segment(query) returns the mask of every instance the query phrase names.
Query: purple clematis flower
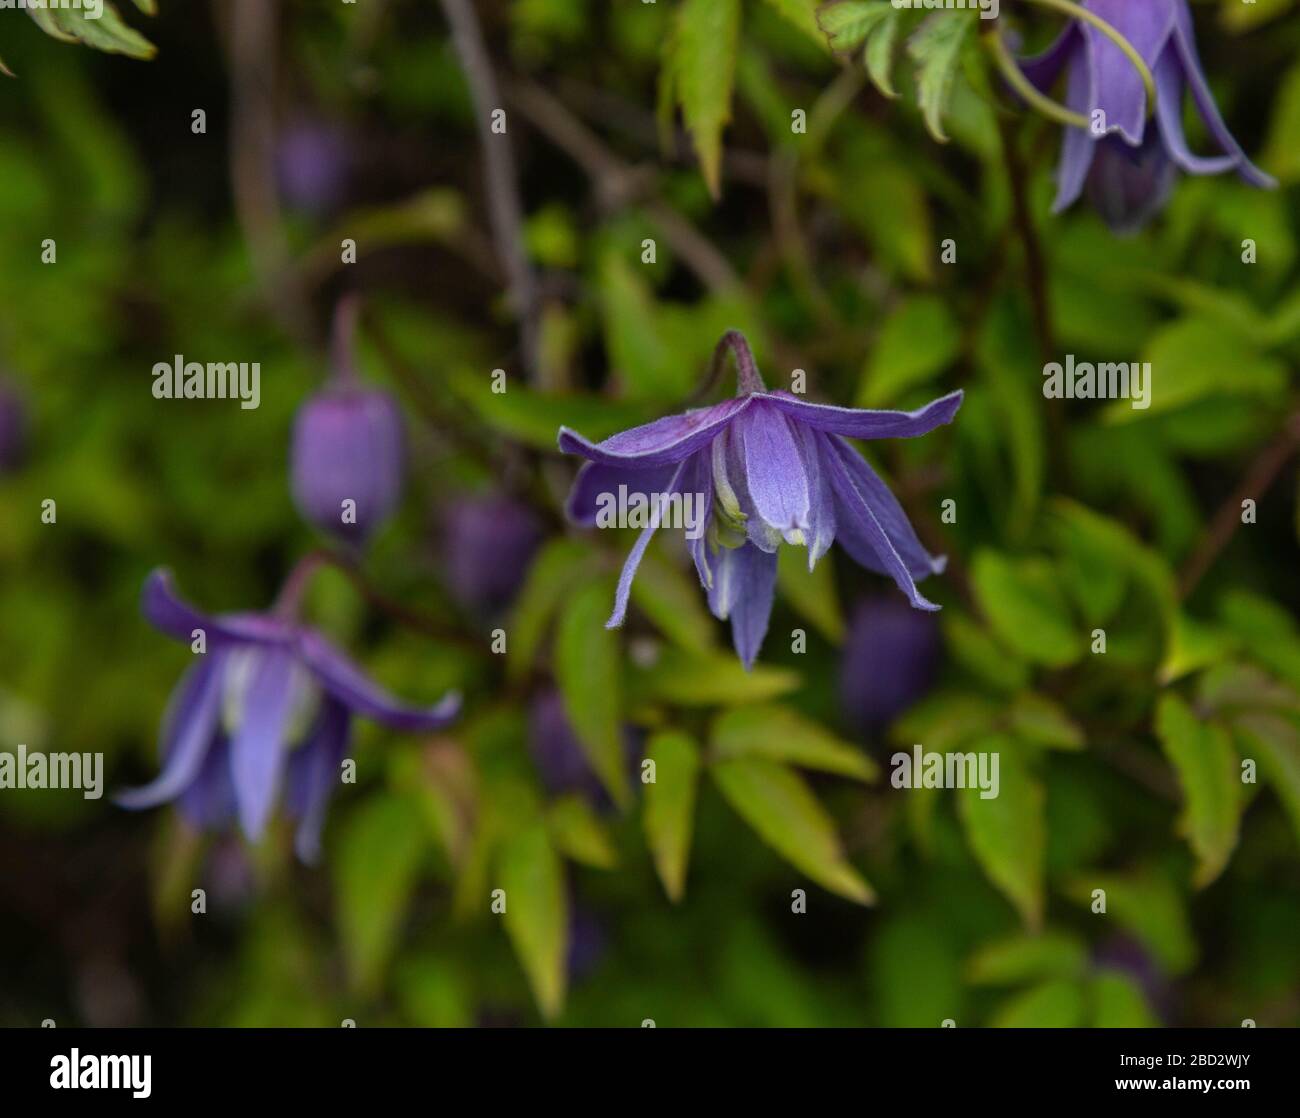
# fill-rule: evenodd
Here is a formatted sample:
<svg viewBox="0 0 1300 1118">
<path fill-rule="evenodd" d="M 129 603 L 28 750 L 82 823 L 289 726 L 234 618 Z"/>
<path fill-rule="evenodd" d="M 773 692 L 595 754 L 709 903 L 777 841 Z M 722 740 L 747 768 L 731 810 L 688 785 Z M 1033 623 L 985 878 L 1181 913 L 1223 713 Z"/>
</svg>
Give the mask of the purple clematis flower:
<svg viewBox="0 0 1300 1118">
<path fill-rule="evenodd" d="M 467 608 L 493 615 L 510 604 L 524 581 L 531 561 L 543 537 L 542 524 L 529 507 L 504 495 L 494 494 L 457 499 L 446 509 L 442 535 L 446 543 L 444 562 L 448 584 L 456 599 Z"/>
<path fill-rule="evenodd" d="M 880 729 L 923 696 L 933 684 L 940 659 L 941 641 L 938 624 L 930 614 L 911 609 L 895 598 L 863 601 L 853 613 L 840 663 L 840 700 L 847 720 L 858 733 L 870 733 Z"/>
<path fill-rule="evenodd" d="M 1116 232 L 1134 232 L 1164 206 L 1179 168 L 1190 174 L 1217 174 L 1232 170 L 1253 185 L 1267 189 L 1277 183 L 1256 167 L 1233 137 L 1217 108 L 1198 56 L 1193 19 L 1186 0 L 1083 0 L 1083 6 L 1115 28 L 1135 49 L 1150 69 L 1156 89 L 1154 121 L 1149 123 L 1146 87 L 1131 61 L 1106 35 L 1090 24 L 1074 21 L 1045 53 L 1021 62 L 1022 71 L 1034 86 L 1045 92 L 1068 67 L 1066 103 L 1070 109 L 1105 124 L 1103 132 L 1068 127 L 1065 134 L 1054 210 L 1058 213 L 1073 204 L 1084 191 Z M 1206 157 L 1192 153 L 1181 125 L 1184 93 L 1188 86 L 1204 124 L 1224 154 Z"/>
<path fill-rule="evenodd" d="M 807 546 L 810 570 L 836 540 L 862 567 L 891 576 L 917 609 L 939 609 L 918 592 L 916 582 L 944 569 L 945 559 L 931 556 L 920 543 L 897 499 L 845 438 L 875 439 L 919 436 L 951 421 L 963 401 L 960 390 L 913 412 L 859 410 L 808 403 L 785 391 L 767 392 L 744 337 L 732 330 L 719 342 L 714 361 L 716 369 L 730 347 L 739 368 L 737 396 L 715 406 L 657 420 L 594 444 L 567 428 L 560 428 L 559 447 L 589 459 L 577 476 L 567 505 L 570 516 L 580 524 L 594 524 L 605 495 L 620 493 L 620 486 L 652 498 L 650 517 L 623 568 L 608 628 L 623 623 L 633 576 L 675 493 L 702 502 L 704 530 L 688 546 L 715 617 L 731 620 L 734 648 L 747 667 L 752 667 L 767 630 L 776 580 L 777 550 L 782 542 Z"/>
<path fill-rule="evenodd" d="M 366 387 L 355 374 L 350 351 L 357 313 L 356 301 L 346 298 L 340 305 L 335 320 L 333 374 L 326 387 L 303 403 L 294 422 L 290 457 L 292 493 L 302 516 L 322 531 L 351 546 L 362 546 L 393 512 L 401 497 L 404 459 L 404 435 L 400 408 L 388 393 Z"/>
<path fill-rule="evenodd" d="M 262 834 L 283 788 L 287 811 L 298 819 L 295 850 L 306 863 L 316 860 L 326 807 L 348 749 L 351 717 L 358 714 L 399 730 L 422 733 L 446 726 L 459 710 L 459 696 L 452 692 L 429 710 L 405 706 L 378 687 L 317 631 L 276 613 L 243 613 L 214 616 L 201 613 L 177 596 L 169 573 L 157 569 L 145 580 L 141 612 L 161 632 L 189 644 L 198 630 L 205 634 L 206 653 L 184 676 L 170 702 L 161 733 L 163 771 L 150 785 L 121 793 L 116 802 L 130 810 L 153 807 L 174 799 L 187 820 L 200 829 L 222 828 L 237 817 L 246 835 L 255 842 Z"/>
</svg>

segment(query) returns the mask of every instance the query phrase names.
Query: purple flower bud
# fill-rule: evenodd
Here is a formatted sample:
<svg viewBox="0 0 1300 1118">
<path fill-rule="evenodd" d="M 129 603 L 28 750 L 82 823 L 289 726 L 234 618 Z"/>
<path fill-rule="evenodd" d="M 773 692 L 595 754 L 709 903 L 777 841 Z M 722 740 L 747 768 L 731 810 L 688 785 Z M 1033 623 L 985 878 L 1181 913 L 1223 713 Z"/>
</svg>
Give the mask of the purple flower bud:
<svg viewBox="0 0 1300 1118">
<path fill-rule="evenodd" d="M 7 382 L 0 380 L 0 475 L 14 472 L 21 466 L 25 458 L 26 446 L 26 410 L 22 399 L 16 389 Z"/>
<path fill-rule="evenodd" d="M 444 516 L 443 537 L 446 542 L 444 560 L 448 584 L 455 598 L 467 608 L 489 614 L 497 613 L 511 603 L 519 589 L 542 537 L 542 527 L 538 519 L 527 506 L 504 496 L 460 498 L 448 508 Z"/>
<path fill-rule="evenodd" d="M 562 697 L 556 690 L 541 692 L 534 698 L 530 712 L 528 743 L 544 787 L 552 796 L 576 791 L 593 802 L 605 802 L 605 793 L 599 780 L 589 763 L 564 710 Z"/>
<path fill-rule="evenodd" d="M 344 197 L 349 170 L 349 146 L 344 131 L 336 126 L 322 121 L 304 120 L 293 123 L 281 133 L 276 152 L 276 169 L 281 193 L 290 207 L 315 215 L 327 213 L 337 207 Z"/>
<path fill-rule="evenodd" d="M 387 392 L 346 385 L 330 387 L 308 399 L 299 410 L 294 425 L 291 455 L 292 491 L 302 516 L 323 531 L 344 542 L 362 546 L 395 509 L 401 495 L 404 454 L 403 426 L 399 408 Z"/>
<path fill-rule="evenodd" d="M 879 599 L 862 602 L 855 611 L 842 654 L 840 673 L 841 706 L 850 725 L 865 734 L 881 728 L 923 696 L 934 682 L 941 651 L 940 635 L 933 614 L 915 610 L 895 599 Z"/>
</svg>

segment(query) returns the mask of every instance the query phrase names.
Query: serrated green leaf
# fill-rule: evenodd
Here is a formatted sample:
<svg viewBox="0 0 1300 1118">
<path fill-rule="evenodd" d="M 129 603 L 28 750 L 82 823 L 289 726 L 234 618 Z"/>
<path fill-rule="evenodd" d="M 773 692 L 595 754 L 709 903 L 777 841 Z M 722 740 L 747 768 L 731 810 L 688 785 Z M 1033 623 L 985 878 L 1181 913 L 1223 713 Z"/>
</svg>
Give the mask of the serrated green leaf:
<svg viewBox="0 0 1300 1118">
<path fill-rule="evenodd" d="M 548 542 L 534 560 L 512 612 L 507 631 L 507 677 L 516 682 L 524 678 L 532 668 L 547 628 L 565 596 L 574 588 L 590 578 L 596 568 L 596 558 L 587 545 L 575 540 L 560 538 Z"/>
<path fill-rule="evenodd" d="M 647 745 L 646 758 L 655 762 L 655 781 L 644 784 L 643 821 L 647 842 L 666 893 L 674 903 L 683 896 L 692 837 L 700 760 L 697 747 L 689 735 L 666 730 L 653 736 Z"/>
<path fill-rule="evenodd" d="M 1175 769 L 1184 794 L 1184 811 L 1180 824 L 1199 862 L 1194 881 L 1198 887 L 1204 887 L 1220 875 L 1236 845 L 1242 802 L 1240 774 L 1227 732 L 1219 725 L 1203 723 L 1176 694 L 1163 695 L 1157 707 L 1156 730 L 1163 750 Z"/>
<path fill-rule="evenodd" d="M 557 799 L 547 810 L 547 824 L 554 846 L 563 854 L 577 862 L 599 869 L 611 869 L 618 864 L 617 854 L 605 823 L 596 815 L 589 802 L 580 795 L 574 794 Z"/>
<path fill-rule="evenodd" d="M 523 829 L 504 842 L 499 853 L 498 870 L 506 904 L 504 919 L 506 930 L 542 1014 L 547 1019 L 553 1019 L 563 1007 L 567 983 L 568 909 L 562 862 L 552 846 L 545 824 L 538 822 Z"/>
<path fill-rule="evenodd" d="M 1016 935 L 984 945 L 968 961 L 966 969 L 967 980 L 976 985 L 1018 985 L 1025 982 L 1052 979 L 1075 979 L 1083 976 L 1088 966 L 1088 952 L 1086 944 L 1077 937 L 1064 933 L 1045 933 L 1040 935 Z"/>
<path fill-rule="evenodd" d="M 678 10 L 677 20 L 668 45 L 671 81 L 687 127 L 691 134 L 705 180 L 713 197 L 719 197 L 723 130 L 731 117 L 731 104 L 740 31 L 740 0 L 683 0 Z"/>
<path fill-rule="evenodd" d="M 721 714 L 713 723 L 710 740 L 713 756 L 720 760 L 744 757 L 761 757 L 802 768 L 833 773 L 865 781 L 875 780 L 879 773 L 878 766 L 859 749 L 835 736 L 819 724 L 786 707 L 774 705 L 736 707 Z"/>
<path fill-rule="evenodd" d="M 707 654 L 693 653 L 683 649 L 664 648 L 650 666 L 636 669 L 631 673 L 630 689 L 638 699 L 665 702 L 684 706 L 735 705 L 769 700 L 797 690 L 801 681 L 800 674 L 789 669 L 757 665 L 748 672 L 733 654 L 720 652 Z"/>
<path fill-rule="evenodd" d="M 808 571 L 806 550 L 794 547 L 781 547 L 778 551 L 777 579 L 782 596 L 797 613 L 811 623 L 825 638 L 838 645 L 843 642 L 845 634 L 843 616 L 835 583 L 833 565 L 828 561 L 821 561 L 812 572 Z"/>
<path fill-rule="evenodd" d="M 898 95 L 891 80 L 895 46 L 902 23 L 902 13 L 891 7 L 887 15 L 868 36 L 864 52 L 864 61 L 868 74 L 876 88 L 885 96 L 892 99 Z"/>
<path fill-rule="evenodd" d="M 1029 660 L 1052 667 L 1063 667 L 1075 662 L 1083 655 L 1085 645 L 1082 635 L 1057 584 L 1057 577 L 1049 563 L 1033 559 L 1014 559 L 986 550 L 978 553 L 972 566 L 972 584 L 979 607 L 1000 639 Z"/>
<path fill-rule="evenodd" d="M 872 890 L 845 858 L 833 822 L 804 781 L 791 770 L 775 762 L 760 758 L 744 758 L 717 762 L 709 767 L 715 782 L 725 799 L 762 839 L 786 860 L 825 888 L 859 904 L 870 904 L 875 900 Z"/>
<path fill-rule="evenodd" d="M 622 714 L 621 649 L 617 633 L 605 628 L 612 601 L 612 589 L 603 578 L 579 589 L 566 603 L 556 636 L 555 671 L 566 714 L 593 769 L 617 805 L 625 808 L 631 797 L 624 757 Z"/>
<path fill-rule="evenodd" d="M 802 32 L 824 50 L 828 48 L 827 38 L 819 27 L 816 10 L 820 0 L 766 0 L 767 4 L 777 12 L 789 23 Z"/>
<path fill-rule="evenodd" d="M 351 984 L 359 992 L 370 994 L 378 987 L 385 966 L 391 956 L 414 887 L 421 856 L 427 843 L 427 832 L 419 809 L 409 799 L 390 796 L 370 799 L 345 819 L 333 864 L 336 909 L 340 936 Z"/>
<path fill-rule="evenodd" d="M 86 11 L 81 9 L 27 9 L 30 16 L 47 35 L 68 42 L 81 42 L 95 49 L 110 53 L 117 53 L 139 59 L 151 59 L 157 49 L 146 39 L 124 22 L 121 16 L 109 0 L 104 0 L 99 18 L 91 19 Z"/>
<path fill-rule="evenodd" d="M 917 96 L 927 128 L 937 141 L 945 144 L 948 138 L 943 129 L 943 119 L 955 79 L 960 67 L 962 49 L 975 22 L 967 12 L 936 12 L 921 25 L 908 41 L 908 52 L 917 65 Z"/>
<path fill-rule="evenodd" d="M 957 791 L 960 817 L 972 852 L 990 880 L 1009 899 L 1032 930 L 1042 923 L 1047 835 L 1044 790 L 1039 780 L 1029 771 L 1016 742 L 1004 734 L 996 734 L 976 742 L 980 751 L 999 756 L 999 777 L 996 797 L 985 799 L 978 786 Z"/>
</svg>

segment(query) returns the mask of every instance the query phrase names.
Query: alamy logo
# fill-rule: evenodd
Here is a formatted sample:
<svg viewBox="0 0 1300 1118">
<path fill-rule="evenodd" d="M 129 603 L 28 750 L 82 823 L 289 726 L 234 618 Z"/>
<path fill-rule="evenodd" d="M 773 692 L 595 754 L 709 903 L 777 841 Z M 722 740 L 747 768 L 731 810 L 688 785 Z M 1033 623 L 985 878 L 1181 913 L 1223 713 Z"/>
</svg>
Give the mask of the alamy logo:
<svg viewBox="0 0 1300 1118">
<path fill-rule="evenodd" d="M 894 9 L 905 10 L 911 9 L 922 10 L 978 10 L 981 19 L 991 20 L 998 18 L 1000 7 L 1000 0 L 890 0 Z"/>
<path fill-rule="evenodd" d="M 161 362 L 154 364 L 152 394 L 158 399 L 239 399 L 241 408 L 248 410 L 256 409 L 260 402 L 260 362 L 214 363 L 187 362 L 177 353 L 172 364 Z"/>
<path fill-rule="evenodd" d="M 103 13 L 103 0 L 0 0 L 0 10 L 6 9 L 55 10 L 81 10 L 87 20 L 99 20 Z"/>
<path fill-rule="evenodd" d="M 652 523 L 661 528 L 684 530 L 687 539 L 696 540 L 701 538 L 705 530 L 705 493 L 647 493 L 629 490 L 627 484 L 621 484 L 617 492 L 602 492 L 597 497 L 596 526 L 600 528 L 628 528 L 643 529 Z"/>
<path fill-rule="evenodd" d="M 1000 784 L 999 778 L 1000 754 L 996 752 L 943 753 L 926 752 L 920 744 L 913 746 L 913 753 L 897 752 L 891 758 L 891 785 L 896 788 L 936 788 L 979 789 L 981 799 L 992 799 L 998 796 Z"/>
<path fill-rule="evenodd" d="M 1130 400 L 1135 410 L 1146 410 L 1151 404 L 1152 368 L 1151 363 L 1101 363 L 1077 362 L 1072 354 L 1066 357 L 1065 364 L 1049 363 L 1043 369 L 1044 382 L 1043 389 L 1044 396 L 1049 399 Z"/>
<path fill-rule="evenodd" d="M 53 789 L 82 789 L 84 799 L 100 799 L 103 791 L 103 753 L 60 753 L 28 752 L 25 744 L 18 744 L 16 754 L 0 751 L 0 790 Z"/>
<path fill-rule="evenodd" d="M 118 1056 L 83 1054 L 74 1047 L 69 1055 L 57 1055 L 51 1058 L 50 1086 L 54 1089 L 130 1089 L 134 1098 L 149 1098 L 151 1093 L 151 1056 L 122 1055 Z"/>
</svg>

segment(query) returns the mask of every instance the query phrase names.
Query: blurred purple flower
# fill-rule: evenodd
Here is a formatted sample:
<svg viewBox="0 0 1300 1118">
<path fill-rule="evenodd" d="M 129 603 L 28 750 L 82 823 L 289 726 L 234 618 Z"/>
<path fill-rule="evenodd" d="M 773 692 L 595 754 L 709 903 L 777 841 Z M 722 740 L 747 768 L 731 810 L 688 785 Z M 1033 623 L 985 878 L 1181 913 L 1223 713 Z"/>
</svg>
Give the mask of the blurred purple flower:
<svg viewBox="0 0 1300 1118">
<path fill-rule="evenodd" d="M 1134 48 L 1151 71 L 1156 89 L 1155 120 L 1147 122 L 1147 89 L 1134 65 L 1111 39 L 1091 24 L 1074 21 L 1043 54 L 1020 61 L 1025 75 L 1035 87 L 1046 93 L 1063 69 L 1068 69 L 1066 105 L 1094 121 L 1094 113 L 1103 113 L 1104 132 L 1095 135 L 1090 129 L 1066 128 L 1054 212 L 1065 210 L 1087 189 L 1090 198 L 1117 232 L 1134 232 L 1164 205 L 1179 167 L 1189 174 L 1217 174 L 1233 170 L 1253 186 L 1275 187 L 1274 180 L 1254 166 L 1230 132 L 1217 107 L 1198 56 L 1193 19 L 1186 0 L 1083 0 L 1083 6 L 1115 28 Z M 1206 128 L 1224 154 L 1208 157 L 1196 156 L 1189 148 L 1182 125 L 1183 96 L 1188 87 Z"/>
<path fill-rule="evenodd" d="M 570 915 L 568 933 L 567 970 L 572 981 L 576 982 L 591 973 L 599 964 L 607 949 L 607 937 L 603 926 L 594 912 L 571 900 L 569 908 Z"/>
<path fill-rule="evenodd" d="M 491 614 L 508 606 L 521 586 L 533 556 L 542 538 L 542 526 L 535 514 L 526 506 L 506 496 L 493 495 L 484 497 L 467 497 L 455 500 L 445 512 L 442 537 L 446 542 L 444 560 L 448 583 L 455 598 L 465 607 Z"/>
<path fill-rule="evenodd" d="M 747 668 L 753 666 L 768 626 L 776 579 L 777 549 L 783 542 L 807 546 L 810 570 L 836 540 L 861 566 L 892 577 L 917 609 L 939 609 L 917 591 L 916 582 L 944 569 L 945 560 L 931 556 L 922 546 L 897 500 L 845 437 L 872 439 L 920 436 L 953 419 L 963 399 L 959 390 L 914 412 L 872 411 L 811 404 L 785 391 L 767 392 L 744 337 L 730 330 L 719 344 L 714 367 L 728 346 L 736 355 L 739 371 L 737 396 L 715 406 L 661 419 L 594 444 L 567 428 L 560 428 L 559 448 L 590 459 L 577 476 L 567 505 L 570 516 L 580 524 L 595 524 L 603 496 L 626 490 L 653 498 L 654 511 L 623 567 L 609 628 L 622 623 L 635 570 L 662 519 L 664 495 L 679 494 L 702 501 L 704 530 L 688 544 L 712 611 L 719 619 L 731 619 L 734 648 Z"/>
<path fill-rule="evenodd" d="M 322 531 L 350 545 L 361 547 L 394 511 L 401 497 L 404 456 L 404 438 L 401 412 L 395 401 L 386 392 L 365 387 L 355 376 L 350 351 L 357 311 L 355 301 L 348 299 L 341 302 L 335 320 L 334 372 L 328 385 L 301 405 L 295 420 L 291 448 L 291 482 L 294 499 L 303 517 Z"/>
<path fill-rule="evenodd" d="M 544 788 L 552 795 L 577 792 L 601 807 L 609 803 L 601 782 L 592 768 L 565 712 L 562 697 L 558 691 L 547 690 L 538 693 L 533 699 L 529 715 L 529 733 L 528 744 Z"/>
<path fill-rule="evenodd" d="M 7 474 L 16 471 L 24 462 L 26 451 L 26 430 L 27 420 L 25 404 L 17 389 L 5 380 L 0 380 L 0 474 Z"/>
<path fill-rule="evenodd" d="M 223 828 L 237 817 L 246 835 L 254 841 L 261 837 L 283 787 L 287 811 L 298 820 L 296 851 L 305 862 L 316 860 L 326 807 L 348 749 L 351 716 L 361 715 L 398 730 L 421 733 L 446 726 L 459 710 L 459 696 L 449 693 L 433 708 L 417 709 L 402 704 L 378 687 L 316 630 L 274 613 L 203 614 L 178 597 L 167 572 L 155 569 L 144 582 L 141 612 L 159 631 L 190 644 L 197 630 L 205 633 L 206 653 L 184 676 L 173 695 L 161 731 L 163 770 L 154 783 L 116 796 L 118 804 L 129 809 L 149 808 L 174 800 L 191 825 L 204 829 Z"/>
<path fill-rule="evenodd" d="M 306 119 L 293 122 L 282 131 L 278 140 L 276 155 L 276 170 L 281 193 L 290 206 L 314 215 L 322 215 L 336 208 L 344 198 L 350 166 L 350 147 L 345 131 L 339 126 L 317 120 Z"/>
<path fill-rule="evenodd" d="M 912 609 L 896 599 L 875 599 L 859 604 L 851 621 L 840 664 L 840 699 L 847 722 L 864 735 L 890 723 L 897 715 L 920 699 L 933 685 L 942 649 L 938 625 L 930 614 Z"/>
</svg>

